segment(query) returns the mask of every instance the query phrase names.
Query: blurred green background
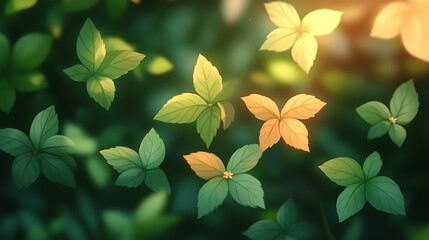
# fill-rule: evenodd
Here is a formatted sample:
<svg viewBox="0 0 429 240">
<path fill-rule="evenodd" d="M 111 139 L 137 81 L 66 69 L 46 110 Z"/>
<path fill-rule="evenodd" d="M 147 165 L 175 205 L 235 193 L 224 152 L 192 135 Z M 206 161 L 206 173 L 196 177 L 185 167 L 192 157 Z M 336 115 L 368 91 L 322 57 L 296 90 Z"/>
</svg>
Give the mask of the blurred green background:
<svg viewBox="0 0 429 240">
<path fill-rule="evenodd" d="M 429 189 L 428 158 L 423 151 L 428 145 L 429 65 L 414 58 L 405 52 L 399 38 L 387 41 L 371 38 L 369 34 L 376 14 L 387 1 L 360 0 L 291 0 L 301 17 L 314 9 L 325 8 L 345 11 L 340 26 L 330 35 L 318 37 L 319 48 L 314 66 L 308 76 L 292 61 L 290 51 L 279 53 L 258 51 L 266 36 L 275 27 L 269 20 L 261 0 L 169 0 L 25 0 L 0 0 L 0 31 L 12 45 L 22 36 L 35 32 L 49 34 L 53 39 L 51 51 L 39 69 L 46 77 L 46 86 L 39 91 L 28 93 L 17 92 L 15 105 L 8 115 L 0 111 L 0 128 L 12 127 L 27 132 L 35 115 L 50 105 L 55 105 L 60 121 L 60 133 L 71 137 L 79 146 L 78 162 L 76 171 L 77 189 L 71 189 L 48 181 L 42 177 L 27 189 L 17 190 L 11 176 L 12 157 L 0 151 L 0 239 L 67 239 L 71 240 L 102 239 L 125 240 L 134 235 L 141 239 L 245 239 L 242 233 L 257 220 L 274 217 L 282 203 L 292 197 L 302 213 L 301 217 L 317 226 L 316 239 L 328 239 L 326 222 L 335 239 L 357 240 L 364 239 L 401 239 L 420 240 L 429 239 Z M 257 143 L 261 122 L 249 113 L 240 98 L 254 92 L 268 96 L 281 106 L 291 97 L 300 93 L 311 94 L 328 103 L 316 117 L 305 121 L 308 130 L 311 153 L 295 150 L 282 141 L 266 151 L 258 165 L 251 173 L 261 181 L 265 194 L 266 210 L 242 207 L 228 197 L 221 207 L 197 221 L 196 195 L 204 182 L 194 174 L 182 156 L 194 152 L 207 150 L 196 131 L 195 124 L 175 125 L 154 121 L 153 117 L 169 98 L 183 92 L 193 92 L 192 71 L 199 52 L 218 68 L 224 80 L 240 80 L 239 89 L 231 100 L 237 112 L 235 120 L 228 130 L 219 130 L 208 152 L 216 153 L 225 163 L 236 149 L 246 144 Z M 379 212 L 369 205 L 346 221 L 339 225 L 335 207 L 336 199 L 342 188 L 332 183 L 317 167 L 333 157 L 349 156 L 361 163 L 372 151 L 379 151 L 383 161 L 382 175 L 389 176 L 397 182 L 405 197 L 406 217 L 394 216 Z M 106 112 L 88 96 L 85 86 L 69 79 L 62 70 L 77 63 L 76 40 L 83 23 L 88 17 L 92 19 L 110 49 L 133 49 L 146 55 L 139 68 L 115 81 L 116 95 L 110 111 Z M 154 194 L 144 185 L 134 189 L 113 186 L 117 175 L 97 151 L 119 145 L 137 149 L 143 137 L 153 126 L 166 143 L 166 158 L 162 165 L 172 186 L 171 197 L 161 193 Z M 355 112 L 355 108 L 370 100 L 388 103 L 396 87 L 410 78 L 414 78 L 420 102 L 420 112 L 410 125 L 406 126 L 408 136 L 402 148 L 398 149 L 387 135 L 371 141 L 366 138 L 369 127 Z M 32 3 L 20 11 L 11 2 Z M 325 211 L 325 222 L 321 208 Z"/>
</svg>

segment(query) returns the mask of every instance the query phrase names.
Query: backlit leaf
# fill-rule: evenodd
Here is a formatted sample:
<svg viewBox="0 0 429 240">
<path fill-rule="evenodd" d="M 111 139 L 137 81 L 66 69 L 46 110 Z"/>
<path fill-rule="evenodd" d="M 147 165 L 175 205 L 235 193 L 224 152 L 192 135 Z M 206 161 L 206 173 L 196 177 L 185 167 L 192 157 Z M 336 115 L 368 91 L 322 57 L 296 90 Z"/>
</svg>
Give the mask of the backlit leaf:
<svg viewBox="0 0 429 240">
<path fill-rule="evenodd" d="M 265 209 L 264 197 L 264 193 L 260 183 L 257 179 L 250 175 L 245 173 L 243 174 L 238 174 L 233 176 L 232 179 L 228 179 L 228 188 L 231 195 L 236 202 L 244 206 L 259 207 Z"/>
<path fill-rule="evenodd" d="M 148 169 L 155 169 L 161 164 L 165 157 L 165 146 L 162 140 L 153 128 L 149 132 L 143 139 L 140 146 L 139 150 L 139 154 L 142 164 L 143 168 Z"/>
<path fill-rule="evenodd" d="M 73 141 L 69 138 L 65 136 L 59 135 L 55 135 L 49 138 L 40 145 L 40 150 L 44 152 L 55 154 L 71 154 L 76 153 L 75 145 Z"/>
<path fill-rule="evenodd" d="M 12 82 L 16 90 L 22 92 L 32 92 L 41 90 L 48 87 L 50 85 L 49 84 L 44 74 L 40 72 L 36 71 L 29 71 L 31 72 L 16 73 L 12 75 Z"/>
<path fill-rule="evenodd" d="M 265 122 L 262 126 L 260 130 L 259 139 L 259 144 L 261 148 L 261 149 L 265 151 L 266 149 L 271 147 L 275 144 L 280 140 L 280 121 L 277 119 L 270 119 Z"/>
<path fill-rule="evenodd" d="M 404 198 L 400 189 L 398 185 L 391 179 L 387 177 L 383 176 L 377 176 L 368 181 L 365 188 L 365 194 L 368 201 L 373 207 L 380 211 L 383 211 L 387 213 L 394 214 L 405 215 Z"/>
<path fill-rule="evenodd" d="M 257 119 L 265 121 L 271 119 L 278 119 L 280 116 L 280 114 L 277 106 L 272 100 L 267 97 L 257 94 L 251 94 L 251 95 L 244 97 L 242 97 L 242 99 L 246 105 L 249 110 Z"/>
<path fill-rule="evenodd" d="M 303 31 L 307 32 L 314 36 L 325 35 L 330 33 L 337 27 L 341 20 L 342 12 L 326 9 L 319 9 L 309 13 L 303 18 L 302 23 L 302 27 Z"/>
<path fill-rule="evenodd" d="M 16 129 L 10 128 L 6 128 L 4 129 L 0 129 L 0 149 L 5 152 L 12 155 L 13 156 L 19 156 L 25 153 L 27 153 L 32 152 L 34 148 L 31 141 L 27 135 L 21 131 Z"/>
<path fill-rule="evenodd" d="M 271 21 L 277 26 L 281 28 L 284 28 L 295 29 L 299 26 L 300 22 L 300 18 L 299 18 L 298 14 L 293 6 L 287 3 L 276 1 L 278 2 L 274 2 L 266 3 L 264 5 Z"/>
<path fill-rule="evenodd" d="M 216 135 L 217 131 L 220 126 L 221 116 L 221 112 L 218 106 L 216 105 L 217 106 L 213 106 L 209 107 L 202 112 L 197 119 L 197 123 L 196 125 L 197 131 L 202 139 L 206 144 L 207 148 L 209 148 L 213 139 Z"/>
<path fill-rule="evenodd" d="M 317 42 L 314 36 L 308 33 L 304 32 L 297 40 L 293 47 L 292 48 L 292 56 L 295 62 L 308 74 L 310 70 L 314 63 L 314 61 L 316 57 L 318 46 Z"/>
<path fill-rule="evenodd" d="M 325 174 L 332 181 L 341 186 L 347 186 L 358 183 L 364 183 L 365 179 L 364 173 L 361 166 L 354 160 L 350 158 L 344 157 L 340 157 L 328 161 L 319 167 Z"/>
<path fill-rule="evenodd" d="M 282 110 L 281 113 L 282 118 L 308 119 L 315 116 L 315 114 L 319 112 L 321 108 L 327 104 L 322 101 L 311 95 L 302 94 L 298 94 L 287 101 Z"/>
<path fill-rule="evenodd" d="M 285 142 L 289 145 L 297 149 L 303 150 L 309 152 L 308 139 L 308 131 L 303 123 L 298 120 L 291 118 L 285 118 L 280 121 L 280 133 Z"/>
<path fill-rule="evenodd" d="M 233 121 L 235 116 L 235 112 L 234 108 L 232 104 L 228 102 L 218 102 L 217 104 L 219 108 L 221 111 L 221 119 L 223 124 L 223 128 L 224 130 L 228 128 Z"/>
<path fill-rule="evenodd" d="M 217 102 L 222 102 L 227 100 L 233 96 L 238 86 L 239 82 L 235 80 L 231 80 L 229 81 L 223 82 L 223 86 L 221 91 L 217 96 L 214 101 Z"/>
<path fill-rule="evenodd" d="M 168 101 L 156 115 L 153 119 L 157 120 L 170 123 L 190 123 L 195 121 L 201 113 L 208 107 L 206 102 L 199 96 L 195 94 L 191 93 L 184 93 L 174 97 Z"/>
<path fill-rule="evenodd" d="M 18 39 L 14 46 L 12 50 L 12 67 L 19 70 L 30 70 L 35 68 L 39 66 L 43 62 L 50 52 L 52 43 L 52 37 L 48 35 L 39 33 L 32 33 L 24 36 Z"/>
<path fill-rule="evenodd" d="M 246 172 L 254 168 L 257 164 L 262 155 L 262 151 L 258 144 L 251 144 L 250 145 L 246 145 L 240 148 L 234 152 L 229 161 L 227 167 L 227 171 L 230 171 L 235 174 L 242 173 Z"/>
<path fill-rule="evenodd" d="M 99 75 L 105 76 L 112 79 L 116 79 L 134 69 L 139 65 L 141 61 L 145 56 L 145 55 L 135 52 L 127 50 L 116 50 L 108 52 L 107 53 L 97 73 Z"/>
<path fill-rule="evenodd" d="M 58 117 L 54 106 L 51 106 L 37 114 L 32 123 L 30 129 L 30 138 L 36 148 L 38 148 L 49 138 L 53 136 L 57 133 L 59 129 L 58 124 Z"/>
<path fill-rule="evenodd" d="M 220 205 L 222 204 L 228 193 L 228 184 L 227 180 L 221 177 L 214 177 L 202 186 L 198 194 L 198 205 L 197 203 L 198 211 L 198 219 L 205 215 L 211 212 Z"/>
<path fill-rule="evenodd" d="M 243 234 L 251 239 L 256 240 L 270 240 L 275 239 L 282 234 L 283 234 L 283 230 L 275 221 L 271 220 L 262 220 L 255 223 L 246 230 Z"/>
<path fill-rule="evenodd" d="M 413 80 L 409 80 L 398 87 L 395 91 L 391 99 L 390 104 L 390 109 L 393 117 L 397 119 L 397 124 L 405 125 L 409 123 L 414 119 L 417 114 L 419 105 L 418 97 L 418 93 L 416 91 Z"/>
<path fill-rule="evenodd" d="M 365 195 L 365 184 L 361 183 L 355 183 L 346 187 L 343 191 L 338 197 L 337 202 L 337 211 L 339 219 L 339 222 L 342 222 L 362 209 L 366 202 Z"/>
<path fill-rule="evenodd" d="M 200 54 L 198 57 L 194 70 L 193 77 L 193 82 L 196 92 L 202 97 L 209 103 L 214 103 L 215 99 L 222 89 L 222 79 L 217 68 L 210 63 L 205 57 Z"/>
<path fill-rule="evenodd" d="M 92 73 L 97 72 L 103 61 L 106 55 L 106 51 L 104 43 L 101 37 L 100 33 L 96 28 L 92 21 L 88 18 L 85 22 L 80 32 L 77 42 L 77 54 L 79 59 L 86 68 Z"/>
<path fill-rule="evenodd" d="M 72 80 L 79 82 L 83 82 L 88 80 L 91 75 L 91 74 L 87 68 L 81 64 L 78 64 L 63 70 L 63 72 L 67 74 Z"/>
<path fill-rule="evenodd" d="M 133 168 L 142 168 L 143 166 L 140 160 L 139 155 L 133 150 L 125 147 L 121 147 L 119 146 L 117 147 L 99 151 L 107 161 L 109 165 L 113 166 L 114 169 L 121 173 L 122 172 L 128 169 Z"/>
<path fill-rule="evenodd" d="M 268 34 L 265 41 L 260 48 L 260 50 L 266 50 L 278 52 L 282 52 L 287 50 L 291 48 L 296 42 L 299 35 L 296 30 L 287 28 L 277 28 Z"/>
<path fill-rule="evenodd" d="M 392 124 L 390 127 L 389 131 L 389 135 L 392 141 L 400 148 L 405 140 L 406 138 L 406 130 L 401 126 L 397 124 Z"/>
<path fill-rule="evenodd" d="M 12 170 L 12 176 L 18 188 L 28 187 L 30 185 L 37 179 L 40 174 L 41 170 L 40 161 L 38 160 L 36 155 L 31 152 L 23 154 L 19 156 L 13 161 Z"/>
<path fill-rule="evenodd" d="M 10 15 L 21 11 L 32 7 L 37 3 L 37 0 L 7 0 L 5 6 L 5 16 Z"/>
<path fill-rule="evenodd" d="M 397 36 L 401 33 L 402 29 L 402 25 L 406 17 L 406 13 L 408 12 L 409 8 L 409 4 L 404 2 L 396 1 L 397 2 L 392 2 L 383 7 L 382 11 L 378 14 L 376 18 L 370 35 L 373 37 L 376 37 L 384 39 L 388 39 L 393 38 Z"/>
<path fill-rule="evenodd" d="M 195 152 L 197 153 L 192 153 L 188 155 L 183 156 L 191 167 L 194 172 L 200 177 L 207 180 L 213 178 L 213 177 L 222 175 L 225 171 L 225 167 L 222 161 L 215 155 L 211 153 L 203 152 Z"/>
<path fill-rule="evenodd" d="M 91 98 L 92 98 L 97 102 L 104 108 L 109 111 L 112 101 L 113 103 L 115 91 L 115 86 L 111 78 L 97 76 L 93 76 L 88 79 L 86 86 L 87 84 L 87 91 Z"/>
<path fill-rule="evenodd" d="M 380 122 L 384 120 L 388 120 L 391 115 L 389 109 L 382 103 L 375 101 L 370 101 L 356 108 L 357 113 L 367 122 L 370 124 L 375 124 Z"/>
<path fill-rule="evenodd" d="M 380 156 L 378 152 L 374 152 L 366 158 L 365 163 L 364 161 L 363 169 L 366 179 L 369 179 L 377 175 L 381 169 L 382 165 L 381 157 Z"/>
</svg>

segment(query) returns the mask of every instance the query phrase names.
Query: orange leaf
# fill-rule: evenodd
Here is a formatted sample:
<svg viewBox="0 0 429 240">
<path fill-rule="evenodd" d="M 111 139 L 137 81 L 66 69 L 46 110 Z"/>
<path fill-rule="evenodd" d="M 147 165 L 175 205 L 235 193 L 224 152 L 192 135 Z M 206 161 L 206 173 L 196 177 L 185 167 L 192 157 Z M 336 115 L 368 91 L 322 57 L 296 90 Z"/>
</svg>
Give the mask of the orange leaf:
<svg viewBox="0 0 429 240">
<path fill-rule="evenodd" d="M 286 118 L 281 120 L 280 125 L 280 133 L 285 142 L 289 145 L 297 149 L 300 149 L 309 152 L 308 139 L 308 132 L 306 128 L 303 123 L 298 120 L 291 118 Z"/>
<path fill-rule="evenodd" d="M 188 155 L 183 156 L 196 174 L 198 176 L 206 180 L 208 180 L 216 176 L 222 175 L 225 171 L 225 167 L 222 161 L 215 155 L 211 153 L 203 152 L 195 152 L 197 153 L 192 153 Z"/>
<path fill-rule="evenodd" d="M 326 103 L 322 101 L 311 95 L 302 94 L 298 94 L 287 101 L 281 112 L 282 118 L 287 118 L 306 119 L 314 117 L 317 112 L 319 112 L 322 107 L 326 105 Z"/>
<path fill-rule="evenodd" d="M 257 94 L 252 94 L 250 95 L 242 98 L 250 112 L 254 115 L 257 119 L 265 121 L 271 119 L 279 119 L 280 115 L 279 110 L 277 106 L 272 100 L 267 97 Z"/>
<path fill-rule="evenodd" d="M 266 149 L 271 147 L 278 142 L 280 138 L 279 119 L 271 119 L 267 121 L 266 121 L 261 128 L 259 138 L 259 144 L 262 150 L 265 151 Z"/>
</svg>

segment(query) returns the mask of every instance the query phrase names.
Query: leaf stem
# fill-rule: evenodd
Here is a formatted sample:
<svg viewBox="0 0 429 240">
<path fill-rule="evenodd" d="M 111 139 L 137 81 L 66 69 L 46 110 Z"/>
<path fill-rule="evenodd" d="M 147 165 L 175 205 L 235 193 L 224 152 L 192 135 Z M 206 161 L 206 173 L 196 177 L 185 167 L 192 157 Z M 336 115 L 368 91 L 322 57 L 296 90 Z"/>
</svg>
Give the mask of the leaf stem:
<svg viewBox="0 0 429 240">
<path fill-rule="evenodd" d="M 320 207 L 323 221 L 325 229 L 329 239 L 331 240 L 335 240 L 335 238 L 332 233 L 327 220 L 325 212 L 323 206 L 322 202 L 320 200 Z"/>
</svg>

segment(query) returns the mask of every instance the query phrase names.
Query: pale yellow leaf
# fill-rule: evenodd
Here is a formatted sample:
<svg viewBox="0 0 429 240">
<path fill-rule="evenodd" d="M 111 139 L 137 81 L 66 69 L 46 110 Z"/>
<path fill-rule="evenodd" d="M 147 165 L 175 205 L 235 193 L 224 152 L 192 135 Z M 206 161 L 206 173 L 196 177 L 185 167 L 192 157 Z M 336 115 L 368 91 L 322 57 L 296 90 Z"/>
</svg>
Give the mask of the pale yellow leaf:
<svg viewBox="0 0 429 240">
<path fill-rule="evenodd" d="M 376 37 L 384 39 L 389 39 L 393 38 L 397 36 L 401 33 L 402 27 L 406 17 L 410 10 L 409 4 L 405 2 L 393 2 L 386 5 L 377 16 L 374 23 L 371 33 L 371 37 Z"/>
<path fill-rule="evenodd" d="M 292 47 L 293 45 L 296 41 L 298 36 L 297 31 L 292 29 L 286 28 L 277 28 L 271 32 L 267 35 L 266 40 L 261 47 L 260 50 L 267 50 L 279 52 L 285 51 Z"/>
<path fill-rule="evenodd" d="M 316 56 L 317 50 L 317 43 L 315 37 L 308 33 L 302 33 L 302 35 L 300 36 L 295 44 L 292 49 L 292 56 L 295 62 L 308 74 L 309 71 L 313 65 Z"/>
<path fill-rule="evenodd" d="M 429 62 L 429 28 L 428 30 L 429 22 L 429 18 L 423 16 L 417 15 L 412 15 L 405 21 L 401 35 L 402 41 L 406 50 L 412 55 L 422 60 Z M 429 11 L 425 14 L 429 15 Z"/>
<path fill-rule="evenodd" d="M 222 175 L 225 171 L 225 167 L 222 161 L 215 155 L 211 153 L 205 152 L 197 152 L 187 155 L 183 156 L 196 174 L 197 175 L 202 178 L 208 180 L 216 176 Z"/>
<path fill-rule="evenodd" d="M 279 2 L 275 1 L 277 2 L 264 3 L 265 7 L 271 21 L 277 26 L 282 28 L 286 28 L 294 30 L 297 30 L 300 24 L 300 19 L 298 14 L 293 6 L 287 3 L 281 2 Z"/>
<path fill-rule="evenodd" d="M 309 33 L 314 36 L 330 34 L 338 25 L 340 23 L 343 12 L 339 11 L 332 10 L 326 9 L 320 9 L 311 12 L 304 17 L 302 21 L 302 31 Z"/>
<path fill-rule="evenodd" d="M 205 57 L 199 54 L 194 70 L 193 77 L 193 82 L 196 92 L 202 97 L 210 103 L 214 103 L 213 102 L 217 95 L 221 92 L 222 88 L 222 79 L 217 68 L 212 65 Z"/>
<path fill-rule="evenodd" d="M 298 120 L 291 118 L 286 118 L 281 120 L 280 125 L 280 133 L 285 142 L 289 145 L 297 149 L 303 150 L 309 152 L 308 139 L 308 131 L 303 123 Z"/>
<path fill-rule="evenodd" d="M 270 119 L 264 123 L 260 130 L 259 140 L 259 144 L 262 150 L 265 151 L 266 149 L 271 147 L 278 142 L 280 138 L 279 119 Z"/>
<path fill-rule="evenodd" d="M 227 102 L 219 102 L 217 103 L 221 111 L 221 119 L 223 123 L 223 128 L 224 130 L 228 128 L 234 119 L 235 115 L 235 111 L 233 106 L 231 103 Z"/>
<path fill-rule="evenodd" d="M 250 95 L 242 98 L 250 112 L 254 115 L 257 119 L 265 121 L 271 119 L 279 119 L 280 115 L 279 110 L 277 106 L 272 100 L 267 97 L 257 94 L 252 94 Z"/>
<path fill-rule="evenodd" d="M 298 94 L 287 101 L 281 112 L 282 118 L 287 118 L 306 119 L 314 117 L 317 112 L 319 112 L 322 107 L 326 105 L 326 103 L 322 101 L 311 95 L 302 94 Z"/>
</svg>

